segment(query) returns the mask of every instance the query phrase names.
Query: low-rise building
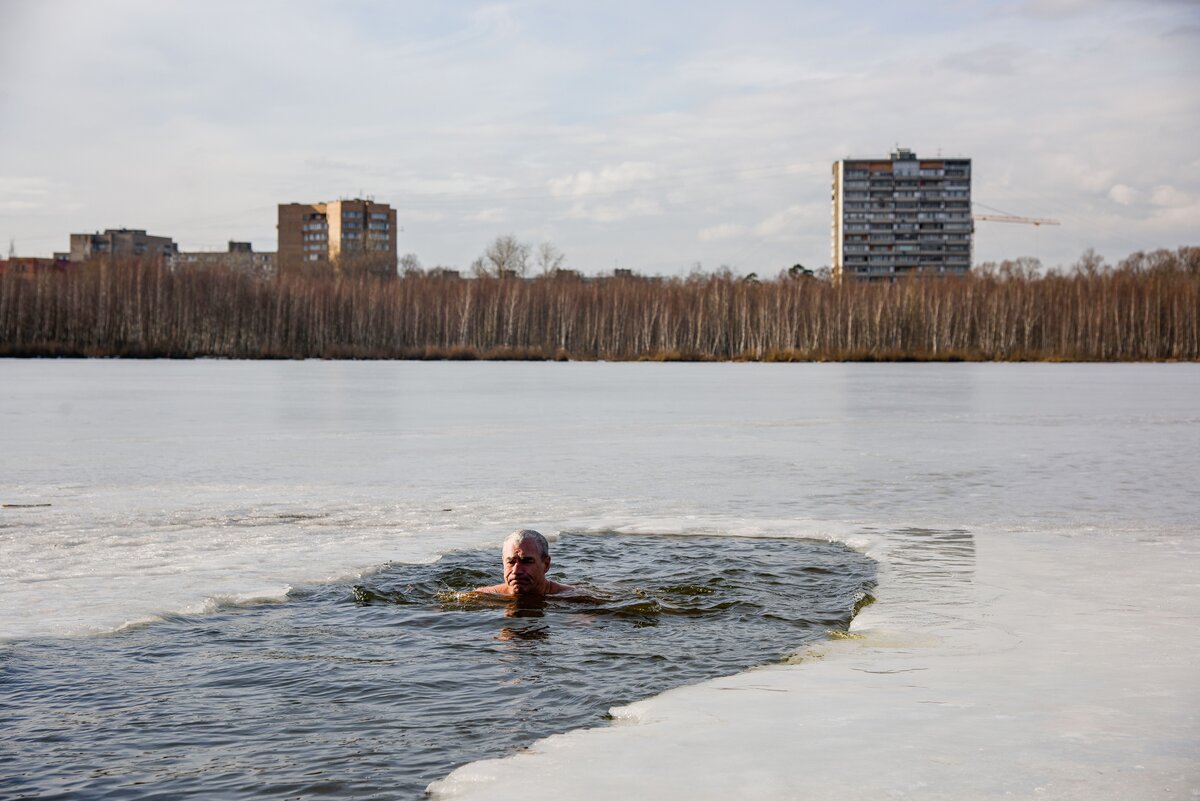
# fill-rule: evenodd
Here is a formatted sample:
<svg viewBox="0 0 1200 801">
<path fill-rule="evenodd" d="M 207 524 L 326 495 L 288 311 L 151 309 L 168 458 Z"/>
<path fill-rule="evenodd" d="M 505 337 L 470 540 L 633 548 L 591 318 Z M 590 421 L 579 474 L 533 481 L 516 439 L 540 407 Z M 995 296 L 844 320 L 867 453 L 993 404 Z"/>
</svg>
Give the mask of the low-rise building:
<svg viewBox="0 0 1200 801">
<path fill-rule="evenodd" d="M 11 256 L 6 259 L 0 259 L 0 275 L 32 275 L 47 272 L 64 272 L 74 269 L 78 269 L 78 265 L 71 262 L 61 253 L 52 258 Z"/>
<path fill-rule="evenodd" d="M 222 267 L 265 277 L 274 275 L 276 271 L 276 252 L 255 252 L 249 242 L 229 241 L 227 251 L 210 251 L 180 252 L 168 259 L 168 264 L 173 270 Z"/>
<path fill-rule="evenodd" d="M 144 229 L 107 229 L 103 232 L 70 234 L 69 261 L 80 262 L 102 257 L 139 259 L 148 258 L 168 259 L 178 253 L 178 247 L 170 237 L 148 235 Z"/>
<path fill-rule="evenodd" d="M 634 281 L 646 283 L 661 283 L 664 277 L 657 275 L 646 275 L 629 268 L 615 268 L 610 276 L 599 275 L 596 280 L 615 280 Z"/>
<path fill-rule="evenodd" d="M 582 273 L 576 270 L 564 268 L 556 268 L 544 274 L 544 277 L 551 280 L 572 281 L 584 281 L 585 279 Z"/>
</svg>

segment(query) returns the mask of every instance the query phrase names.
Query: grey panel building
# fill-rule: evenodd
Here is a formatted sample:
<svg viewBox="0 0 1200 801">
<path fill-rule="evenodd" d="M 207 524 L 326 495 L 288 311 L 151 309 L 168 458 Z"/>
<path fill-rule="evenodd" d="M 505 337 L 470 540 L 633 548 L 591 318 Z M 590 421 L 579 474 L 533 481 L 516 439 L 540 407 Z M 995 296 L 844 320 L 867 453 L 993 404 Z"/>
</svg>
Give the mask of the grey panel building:
<svg viewBox="0 0 1200 801">
<path fill-rule="evenodd" d="M 144 229 L 107 229 L 103 233 L 81 234 L 70 234 L 69 260 L 73 262 L 80 262 L 99 257 L 130 258 L 153 258 L 168 259 L 178 253 L 178 247 L 170 237 L 148 235 Z"/>
<path fill-rule="evenodd" d="M 167 263 L 173 269 L 177 270 L 213 268 L 229 268 L 252 275 L 263 276 L 273 276 L 276 271 L 276 252 L 255 252 L 250 242 L 229 241 L 227 251 L 180 252 L 168 259 Z"/>
<path fill-rule="evenodd" d="M 898 148 L 886 159 L 844 159 L 833 164 L 832 199 L 833 206 L 832 273 L 834 280 L 892 281 L 901 276 L 915 274 L 964 274 L 971 268 L 973 225 L 971 214 L 971 160 L 965 157 L 920 159 L 911 150 Z"/>
</svg>

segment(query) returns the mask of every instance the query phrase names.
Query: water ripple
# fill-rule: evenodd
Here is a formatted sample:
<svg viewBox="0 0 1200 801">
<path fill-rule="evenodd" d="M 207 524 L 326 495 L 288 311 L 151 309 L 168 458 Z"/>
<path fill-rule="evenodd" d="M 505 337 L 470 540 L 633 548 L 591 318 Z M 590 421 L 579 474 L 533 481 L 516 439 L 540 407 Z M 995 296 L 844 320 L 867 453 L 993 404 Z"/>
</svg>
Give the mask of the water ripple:
<svg viewBox="0 0 1200 801">
<path fill-rule="evenodd" d="M 93 639 L 12 643 L 0 648 L 0 708 L 10 757 L 0 758 L 12 796 L 70 799 L 247 798 L 420 798 L 427 783 L 466 761 L 508 753 L 552 732 L 605 723 L 607 709 L 671 688 L 781 659 L 804 642 L 844 628 L 874 580 L 874 562 L 842 546 L 805 540 L 565 534 L 555 547 L 555 578 L 579 586 L 588 598 L 517 604 L 464 592 L 496 579 L 500 567 L 497 553 L 455 552 L 430 565 L 392 565 L 356 587 L 338 584 L 296 590 L 285 603 L 226 609 L 202 618 L 177 616 L 153 625 Z"/>
</svg>

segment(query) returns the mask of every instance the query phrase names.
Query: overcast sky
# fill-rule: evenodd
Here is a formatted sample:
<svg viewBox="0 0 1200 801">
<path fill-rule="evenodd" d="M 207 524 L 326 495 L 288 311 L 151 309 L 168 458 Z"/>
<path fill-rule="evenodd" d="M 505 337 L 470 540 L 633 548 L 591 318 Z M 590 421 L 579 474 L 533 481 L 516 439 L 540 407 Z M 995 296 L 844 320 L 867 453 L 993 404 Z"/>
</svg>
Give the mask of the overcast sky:
<svg viewBox="0 0 1200 801">
<path fill-rule="evenodd" d="M 466 267 L 497 234 L 559 245 L 571 266 L 593 274 L 619 266 L 663 275 L 721 267 L 768 275 L 797 262 L 817 268 L 830 262 L 830 165 L 839 158 L 885 155 L 899 144 L 922 156 L 955 155 L 973 158 L 975 210 L 1060 219 L 1061 228 L 977 222 L 975 262 L 1028 255 L 1067 266 L 1090 246 L 1113 261 L 1135 250 L 1200 244 L 1200 0 L 974 0 L 848 3 L 759 0 L 664 2 L 409 2 L 0 0 L 0 246 L 26 256 L 67 249 L 69 233 L 125 226 L 174 237 L 184 250 L 224 249 L 227 239 L 250 240 L 258 251 L 275 249 L 276 204 L 369 195 L 398 209 L 401 253 L 416 252 L 424 264 Z"/>
</svg>

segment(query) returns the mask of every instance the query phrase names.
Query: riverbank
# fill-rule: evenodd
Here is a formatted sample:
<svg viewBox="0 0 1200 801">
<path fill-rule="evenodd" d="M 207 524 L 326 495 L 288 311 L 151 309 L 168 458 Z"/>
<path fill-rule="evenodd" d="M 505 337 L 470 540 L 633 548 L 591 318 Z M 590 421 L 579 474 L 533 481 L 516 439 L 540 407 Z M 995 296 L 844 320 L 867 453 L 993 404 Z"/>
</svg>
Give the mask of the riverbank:
<svg viewBox="0 0 1200 801">
<path fill-rule="evenodd" d="M 966 276 L 836 285 L 809 277 L 762 280 L 725 273 L 664 279 L 630 276 L 594 278 L 453 278 L 438 274 L 411 274 L 388 280 L 358 276 L 266 278 L 221 268 L 170 271 L 148 263 L 96 263 L 61 272 L 0 275 L 0 356 L 18 357 L 592 361 L 750 361 L 773 362 L 874 361 L 1194 361 L 1200 359 L 1200 248 L 1183 248 L 1106 267 L 1070 273 L 983 272 Z"/>
</svg>

